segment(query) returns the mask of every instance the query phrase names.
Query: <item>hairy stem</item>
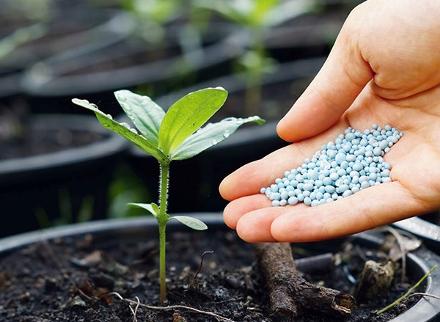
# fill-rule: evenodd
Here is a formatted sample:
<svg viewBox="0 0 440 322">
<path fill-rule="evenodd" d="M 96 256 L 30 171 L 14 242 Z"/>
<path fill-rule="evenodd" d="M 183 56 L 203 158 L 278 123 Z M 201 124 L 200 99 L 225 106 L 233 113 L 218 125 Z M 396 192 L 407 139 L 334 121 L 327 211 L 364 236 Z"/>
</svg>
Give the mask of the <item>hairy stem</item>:
<svg viewBox="0 0 440 322">
<path fill-rule="evenodd" d="M 160 193 L 159 197 L 160 201 L 160 211 L 158 216 L 159 232 L 159 236 L 160 258 L 159 257 L 160 266 L 159 270 L 160 274 L 160 301 L 163 305 L 166 299 L 167 288 L 166 290 L 166 226 L 168 219 L 167 209 L 168 193 L 169 171 L 169 162 L 160 162 Z"/>
</svg>

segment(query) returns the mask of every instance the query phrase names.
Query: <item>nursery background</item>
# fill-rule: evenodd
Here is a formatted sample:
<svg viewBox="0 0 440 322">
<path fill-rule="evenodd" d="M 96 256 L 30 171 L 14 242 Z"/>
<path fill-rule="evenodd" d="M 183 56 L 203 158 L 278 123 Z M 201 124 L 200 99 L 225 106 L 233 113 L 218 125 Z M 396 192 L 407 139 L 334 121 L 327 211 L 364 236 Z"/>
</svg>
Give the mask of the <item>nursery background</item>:
<svg viewBox="0 0 440 322">
<path fill-rule="evenodd" d="M 291 106 L 320 68 L 348 14 L 360 1 L 352 0 L 185 0 L 0 0 L 0 204 L 9 224 L 0 226 L 0 237 L 51 226 L 103 218 L 135 216 L 142 214 L 140 210 L 127 208 L 126 204 L 131 201 L 158 200 L 157 181 L 160 172 L 155 159 L 128 145 L 120 138 L 101 128 L 94 117 L 70 103 L 73 97 L 86 98 L 98 104 L 107 113 L 120 116 L 122 111 L 113 94 L 117 89 L 129 89 L 139 94 L 149 95 L 165 108 L 189 91 L 211 86 L 222 86 L 229 91 L 229 98 L 224 108 L 214 119 L 219 120 L 227 116 L 243 116 L 259 115 L 268 121 L 263 127 L 245 127 L 229 140 L 215 146 L 196 158 L 175 163 L 171 176 L 169 208 L 171 213 L 198 211 L 220 212 L 225 204 L 218 194 L 218 185 L 223 177 L 243 164 L 261 157 L 284 145 L 274 131 L 276 122 Z"/>
</svg>

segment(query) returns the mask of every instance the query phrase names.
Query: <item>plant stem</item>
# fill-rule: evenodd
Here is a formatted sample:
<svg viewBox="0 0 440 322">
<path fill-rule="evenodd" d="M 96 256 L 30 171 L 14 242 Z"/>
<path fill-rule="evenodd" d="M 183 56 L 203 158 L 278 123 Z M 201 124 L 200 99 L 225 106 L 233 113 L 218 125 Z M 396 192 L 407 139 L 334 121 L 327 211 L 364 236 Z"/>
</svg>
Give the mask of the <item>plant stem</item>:
<svg viewBox="0 0 440 322">
<path fill-rule="evenodd" d="M 166 224 L 159 224 L 159 228 L 160 250 L 160 301 L 163 305 L 166 300 L 167 291 L 166 278 Z"/>
<path fill-rule="evenodd" d="M 381 314 L 391 309 L 399 304 L 404 300 L 408 298 L 420 285 L 433 271 L 437 269 L 437 265 L 435 265 L 425 274 L 411 287 L 401 296 L 393 302 L 385 307 L 377 311 L 376 310 L 376 314 Z"/>
<path fill-rule="evenodd" d="M 166 287 L 166 226 L 168 219 L 167 208 L 168 194 L 169 172 L 169 161 L 161 161 L 160 164 L 160 188 L 159 203 L 160 211 L 158 216 L 159 234 L 159 238 L 160 256 L 159 260 L 160 266 L 159 273 L 160 271 L 160 300 L 161 304 L 165 303 L 167 290 Z"/>
</svg>

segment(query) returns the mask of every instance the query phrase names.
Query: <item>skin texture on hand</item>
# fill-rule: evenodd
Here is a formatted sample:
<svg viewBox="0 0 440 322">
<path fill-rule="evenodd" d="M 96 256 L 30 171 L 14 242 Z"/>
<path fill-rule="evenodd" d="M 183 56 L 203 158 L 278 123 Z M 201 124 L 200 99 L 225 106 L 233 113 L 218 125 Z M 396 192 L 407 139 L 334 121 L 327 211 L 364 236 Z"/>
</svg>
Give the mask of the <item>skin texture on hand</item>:
<svg viewBox="0 0 440 322">
<path fill-rule="evenodd" d="M 369 0 L 354 9 L 347 19 L 327 60 L 318 74 L 277 127 L 278 135 L 285 140 L 293 143 L 259 160 L 245 165 L 224 179 L 220 185 L 220 193 L 229 203 L 224 211 L 224 220 L 229 227 L 236 230 L 240 237 L 249 242 L 283 241 L 292 242 L 314 241 L 338 237 L 362 231 L 440 208 L 440 0 Z M 404 132 L 404 136 L 384 157 L 392 166 L 391 174 L 392 182 L 368 188 L 344 199 L 310 208 L 302 204 L 284 207 L 271 207 L 270 201 L 259 192 L 260 188 L 269 185 L 276 177 L 282 177 L 284 172 L 300 165 L 306 158 L 310 158 L 324 144 L 332 140 L 348 126 L 358 129 L 370 128 L 375 123 L 381 125 L 388 124 Z"/>
</svg>

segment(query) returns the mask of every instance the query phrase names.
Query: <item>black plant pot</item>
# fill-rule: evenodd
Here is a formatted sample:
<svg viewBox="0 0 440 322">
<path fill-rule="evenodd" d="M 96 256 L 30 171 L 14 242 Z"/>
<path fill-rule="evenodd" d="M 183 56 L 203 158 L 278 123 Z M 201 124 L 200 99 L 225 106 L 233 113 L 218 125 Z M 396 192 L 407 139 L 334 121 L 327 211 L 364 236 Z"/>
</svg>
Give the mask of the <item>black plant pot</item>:
<svg viewBox="0 0 440 322">
<path fill-rule="evenodd" d="M 440 213 L 436 212 L 420 217 L 415 217 L 400 221 L 393 224 L 395 226 L 401 229 L 403 229 L 411 233 L 424 241 L 427 246 L 436 253 L 440 254 L 440 227 L 439 223 Z"/>
<path fill-rule="evenodd" d="M 327 56 L 348 14 L 345 12 L 329 12 L 331 13 L 309 14 L 298 17 L 281 25 L 268 30 L 265 40 L 265 46 L 270 56 L 278 62 L 289 62 L 298 59 L 303 59 L 312 57 Z"/>
<path fill-rule="evenodd" d="M 41 133 L 46 133 L 46 137 L 55 132 L 64 141 L 63 135 L 75 135 L 79 133 L 84 136 L 93 136 L 91 143 L 64 147 L 50 152 L 17 157 L 0 160 L 0 203 L 2 207 L 2 215 L 7 218 L 8 224 L 0 227 L 0 236 L 4 236 L 37 229 L 46 224 L 52 224 L 60 219 L 70 222 L 76 222 L 83 213 L 84 219 L 93 218 L 104 218 L 108 208 L 108 188 L 112 173 L 119 158 L 126 149 L 126 142 L 117 136 L 110 134 L 97 123 L 95 118 L 90 116 L 49 115 L 33 116 L 29 126 L 32 134 L 37 136 Z"/>
<path fill-rule="evenodd" d="M 19 46 L 11 53 L 0 60 L 0 104 L 12 104 L 17 98 L 22 96 L 23 92 L 21 81 L 25 69 L 42 60 L 61 52 L 68 56 L 73 52 L 88 52 L 103 48 L 121 40 L 131 33 L 134 27 L 134 22 L 128 14 L 113 10 L 83 10 L 83 8 L 72 8 L 67 15 L 63 12 L 55 12 L 53 18 L 46 22 L 41 23 L 47 31 L 43 36 Z"/>
<path fill-rule="evenodd" d="M 273 74 L 266 76 L 263 82 L 262 101 L 260 109 L 253 112 L 267 118 L 268 122 L 262 126 L 250 126 L 239 130 L 228 139 L 191 159 L 173 162 L 171 166 L 171 176 L 170 187 L 173 192 L 170 197 L 170 208 L 172 212 L 211 211 L 221 211 L 225 205 L 218 193 L 218 185 L 224 177 L 241 166 L 247 163 L 263 157 L 273 151 L 287 144 L 276 135 L 276 122 L 291 106 L 294 101 L 302 92 L 319 69 L 323 62 L 323 58 L 300 60 L 292 63 L 280 65 L 277 71 Z M 228 116 L 244 116 L 243 100 L 246 85 L 240 76 L 229 76 L 208 81 L 175 93 L 163 97 L 157 100 L 160 105 L 165 108 L 178 98 L 193 90 L 213 86 L 224 86 L 229 92 L 229 97 L 225 105 L 222 109 L 222 116 L 215 116 L 218 120 Z M 156 161 L 151 157 L 146 155 L 134 147 L 129 160 L 139 177 L 143 179 L 154 200 L 157 200 L 157 185 L 159 173 Z M 271 97 L 279 93 L 280 97 Z M 276 113 L 272 114 L 275 109 Z"/>
<path fill-rule="evenodd" d="M 6 256 L 35 243 L 53 242 L 58 243 L 63 239 L 79 239 L 89 235 L 88 240 L 92 239 L 94 244 L 99 245 L 107 241 L 115 240 L 119 242 L 126 240 L 137 242 L 143 240 L 154 241 L 157 237 L 157 226 L 153 217 L 119 220 L 108 220 L 85 223 L 37 231 L 6 238 L 0 240 L 0 261 Z M 391 320 L 393 322 L 420 322 L 435 321 L 440 311 L 440 301 L 422 297 L 414 306 Z M 407 273 L 413 280 L 417 280 L 426 273 L 435 265 L 440 265 L 440 257 L 422 247 L 407 255 Z M 348 238 L 354 245 L 375 249 L 379 248 L 384 242 L 383 236 L 368 232 L 355 235 Z M 212 237 L 215 232 L 226 232 L 227 230 L 218 214 L 192 214 L 208 224 Z M 440 270 L 431 273 L 422 285 L 421 291 L 436 296 L 440 296 Z M 316 243 L 301 246 L 307 249 L 324 252 L 335 252 L 345 239 Z M 189 230 L 177 222 L 170 222 L 168 226 L 168 232 L 172 234 L 179 231 Z M 200 232 L 188 232 L 192 234 L 200 234 Z M 222 246 L 214 243 L 218 247 Z"/>
<path fill-rule="evenodd" d="M 65 112 L 60 109 L 73 97 L 86 98 L 90 101 L 97 102 L 104 111 L 111 113 L 119 112 L 119 108 L 114 103 L 113 91 L 120 89 L 130 89 L 156 96 L 164 94 L 172 89 L 181 88 L 231 70 L 230 65 L 243 51 L 244 46 L 240 43 L 235 35 L 235 28 L 229 24 L 213 24 L 200 33 L 201 45 L 185 49 L 179 36 L 184 28 L 177 23 L 166 28 L 165 38 L 158 44 L 150 44 L 140 39 L 136 33 L 130 38 L 100 50 L 85 53 L 80 52 L 53 57 L 29 70 L 26 74 L 22 82 L 27 94 L 31 99 L 32 105 L 37 111 L 52 112 Z M 73 113 L 81 113 L 81 109 L 75 109 Z"/>
</svg>

